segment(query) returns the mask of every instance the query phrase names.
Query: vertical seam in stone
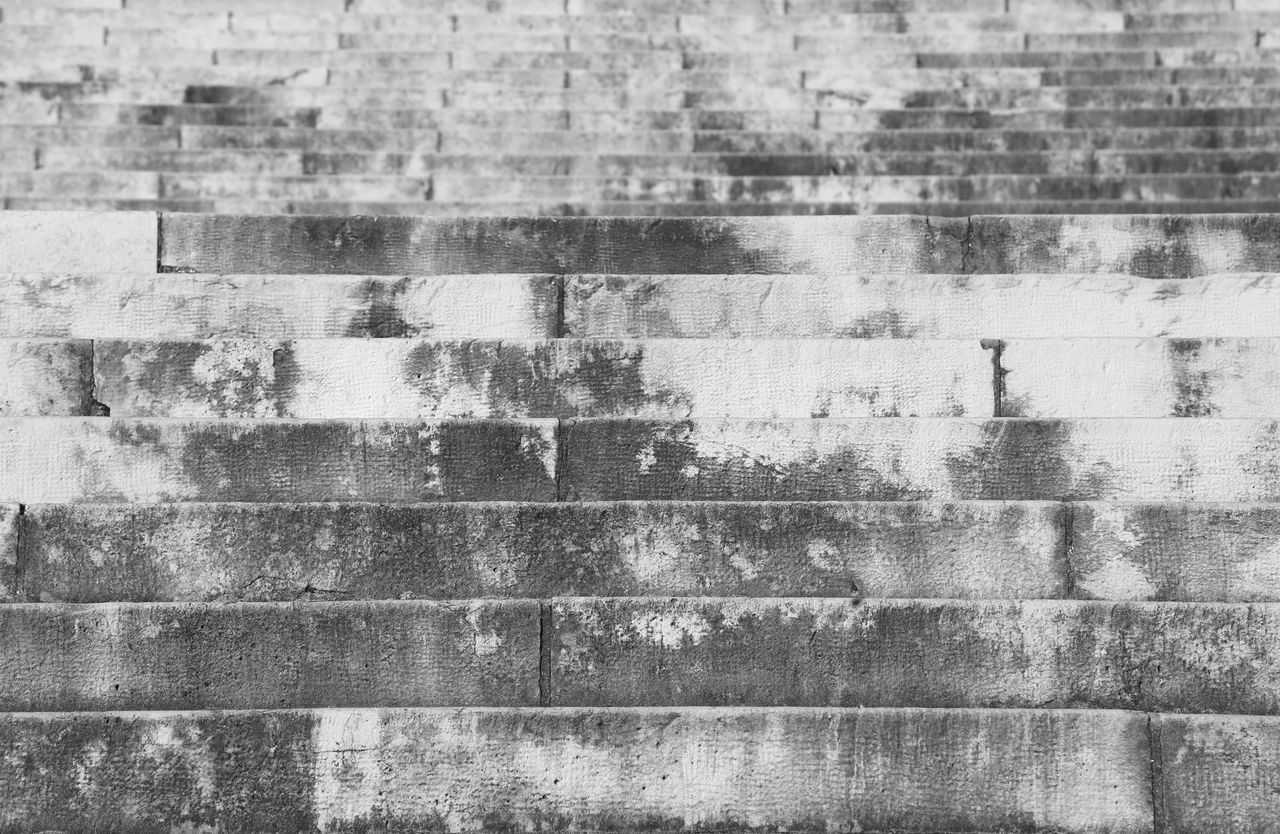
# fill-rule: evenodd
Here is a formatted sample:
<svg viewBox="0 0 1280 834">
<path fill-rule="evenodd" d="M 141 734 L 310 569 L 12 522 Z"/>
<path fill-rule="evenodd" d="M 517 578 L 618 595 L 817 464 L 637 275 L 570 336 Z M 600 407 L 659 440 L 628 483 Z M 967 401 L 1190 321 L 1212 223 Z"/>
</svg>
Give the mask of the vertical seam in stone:
<svg viewBox="0 0 1280 834">
<path fill-rule="evenodd" d="M 1062 502 L 1061 522 L 1063 526 L 1060 535 L 1060 561 L 1064 575 L 1064 595 L 1066 599 L 1075 599 L 1074 573 L 1071 560 L 1074 540 L 1075 506 L 1073 502 Z"/>
<path fill-rule="evenodd" d="M 1152 834 L 1164 834 L 1166 827 L 1166 811 L 1164 807 L 1163 764 L 1163 752 L 1161 742 L 1160 714 L 1147 713 L 1147 730 L 1149 761 L 1149 774 L 1153 821 Z"/>
<path fill-rule="evenodd" d="M 555 338 L 561 339 L 566 337 L 567 329 L 565 317 L 566 289 L 566 275 L 558 274 L 554 276 L 556 291 L 555 332 Z"/>
<path fill-rule="evenodd" d="M 565 441 L 568 427 L 565 418 L 557 417 L 555 430 L 556 458 L 554 473 L 554 490 L 556 502 L 563 502 L 567 500 L 566 491 L 563 475 L 567 460 L 567 445 Z"/>
<path fill-rule="evenodd" d="M 163 241 L 164 229 L 163 216 L 163 212 L 156 212 L 156 231 L 157 235 L 156 248 L 156 274 L 163 273 L 164 269 L 162 265 Z M 179 137 L 182 131 L 179 128 Z"/>
<path fill-rule="evenodd" d="M 961 244 L 961 259 L 960 270 L 961 274 L 972 274 L 974 267 L 972 263 L 973 235 L 974 225 L 972 216 L 966 218 L 966 226 L 964 235 Z"/>
<path fill-rule="evenodd" d="M 1005 383 L 1005 377 L 1007 373 L 1002 364 L 1002 357 L 1005 346 L 1005 341 L 997 339 L 981 339 L 980 344 L 982 349 L 991 351 L 993 412 L 992 417 L 998 418 L 1003 417 L 1003 404 L 1006 396 Z"/>
<path fill-rule="evenodd" d="M 25 558 L 23 533 L 25 524 L 25 516 L 26 508 L 25 504 L 19 503 L 17 517 L 14 530 L 14 570 L 12 591 L 14 599 L 28 599 L 25 587 L 25 572 L 27 559 Z"/>
<path fill-rule="evenodd" d="M 538 668 L 539 706 L 549 706 L 551 699 L 551 689 L 552 681 L 550 636 L 553 628 L 552 611 L 550 600 L 540 600 L 539 629 L 539 653 Z"/>
<path fill-rule="evenodd" d="M 98 404 L 96 388 L 96 339 L 88 339 L 88 378 L 84 416 L 98 416 L 96 407 Z"/>
</svg>

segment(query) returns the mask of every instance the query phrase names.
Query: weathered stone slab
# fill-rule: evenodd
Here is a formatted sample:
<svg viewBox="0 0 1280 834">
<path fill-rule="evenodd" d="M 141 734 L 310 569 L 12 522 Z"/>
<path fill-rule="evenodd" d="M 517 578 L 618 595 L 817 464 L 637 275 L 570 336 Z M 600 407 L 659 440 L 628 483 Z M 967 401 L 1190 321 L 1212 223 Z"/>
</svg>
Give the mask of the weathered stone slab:
<svg viewBox="0 0 1280 834">
<path fill-rule="evenodd" d="M 1152 717 L 1154 757 L 1161 792 L 1158 796 L 1157 815 L 1168 834 L 1211 831 L 1235 834 L 1267 831 L 1280 813 L 1273 776 L 1280 761 L 1280 720 L 1274 717 L 1250 716 L 1161 715 Z"/>
<path fill-rule="evenodd" d="M 87 416 L 93 414 L 93 344 L 84 340 L 69 341 L 10 339 L 0 339 L 0 391 L 0 417 L 47 416 Z"/>
<path fill-rule="evenodd" d="M 1107 711 L 721 709 L 348 710 L 7 715 L 0 718 L 0 744 L 14 753 L 0 765 L 1 822 L 17 829 L 156 828 L 185 825 L 285 832 L 377 828 L 466 833 L 501 823 L 508 831 L 535 831 L 552 818 L 563 832 L 657 829 L 684 832 L 723 829 L 953 831 L 1009 830 L 1139 834 L 1152 831 L 1147 722 L 1141 715 Z"/>
<path fill-rule="evenodd" d="M 602 418 L 569 421 L 561 433 L 560 495 L 570 500 L 671 499 L 676 500 L 1032 499 L 1249 501 L 1280 501 L 1280 423 L 1268 420 L 1166 419 L 1030 420 L 925 419 L 652 421 Z"/>
<path fill-rule="evenodd" d="M 18 570 L 19 562 L 19 544 L 20 506 L 16 504 L 0 505 L 0 602 L 7 602 L 22 597 Z"/>
<path fill-rule="evenodd" d="M 539 604 L 535 601 L 434 603 L 416 602 L 335 602 L 295 604 L 108 604 L 84 606 L 13 604 L 0 607 L 6 665 L 21 672 L 0 683 L 0 703 L 9 711 L 318 707 L 357 706 L 506 705 L 538 703 Z"/>
<path fill-rule="evenodd" d="M 174 214 L 162 216 L 161 270 L 197 272 L 402 274 L 614 272 L 627 273 L 746 273 L 879 271 L 884 272 L 959 272 L 964 223 L 913 217 L 858 217 L 636 220 L 617 218 L 511 219 L 425 219 L 386 217 L 227 217 Z"/>
<path fill-rule="evenodd" d="M 552 421 L 231 421 L 133 420 L 92 418 L 17 418 L 0 425 L 0 457 L 6 464 L 0 473 L 0 500 L 20 502 L 293 501 L 551 500 L 554 496 L 556 441 Z"/>
<path fill-rule="evenodd" d="M 551 607 L 551 703 L 569 705 L 777 705 L 969 707 L 1076 707 L 1270 714 L 1280 711 L 1280 616 L 1268 605 L 1024 601 L 768 599 L 574 599 L 555 599 Z"/>
<path fill-rule="evenodd" d="M 930 504 L 910 503 L 625 503 L 589 504 L 460 503 L 423 505 L 307 504 L 26 505 L 21 521 L 21 557 L 12 532 L 0 541 L 0 564 L 22 561 L 20 597 L 33 601 L 106 602 L 541 597 L 563 595 L 782 596 L 986 598 L 1057 598 L 1067 593 L 1063 546 L 1065 513 L 1061 505 L 1035 502 Z M 15 531 L 16 506 L 0 519 Z"/>
<path fill-rule="evenodd" d="M 157 257 L 157 220 L 155 214 L 144 212 L 85 213 L 81 212 L 6 212 L 0 213 L 0 272 L 53 272 L 70 271 L 104 273 L 133 272 L 155 272 Z"/>
<path fill-rule="evenodd" d="M 1280 507 L 1266 504 L 1195 504 L 1173 503 L 1104 504 L 1080 503 L 1072 505 L 1069 562 L 1072 592 L 1080 598 L 1192 601 L 1280 602 Z"/>
<path fill-rule="evenodd" d="M 668 418 L 745 416 L 752 417 L 992 416 L 994 396 L 990 354 L 977 342 L 922 341 L 672 340 L 636 342 L 561 340 L 534 341 L 448 341 L 397 339 L 347 339 L 282 341 L 224 339 L 200 342 L 124 342 L 99 340 L 95 344 L 96 395 L 117 417 L 215 417 L 382 418 L 639 416 Z"/>
<path fill-rule="evenodd" d="M 1274 274 L 1222 275 L 1163 282 L 1125 275 L 1001 275 L 695 276 L 567 276 L 565 283 L 564 322 L 566 335 L 582 338 L 993 338 L 1016 339 L 1137 336 L 1208 337 L 1271 337 L 1280 318 L 1280 277 Z"/>
<path fill-rule="evenodd" d="M 1273 339 L 1099 339 L 1082 340 L 1029 339 L 1001 342 L 999 363 L 1002 373 L 1000 416 L 1051 417 L 1192 417 L 1259 418 L 1280 414 L 1280 341 Z"/>
<path fill-rule="evenodd" d="M 971 247 L 965 263 L 966 273 L 1118 272 L 1153 278 L 1184 278 L 1222 272 L 1274 272 L 1280 270 L 1280 219 L 1273 215 L 1238 216 L 1232 215 L 1176 216 L 1148 215 L 1035 217 L 973 217 Z"/>
<path fill-rule="evenodd" d="M 29 274 L 0 275 L 0 290 L 6 301 L 0 308 L 0 335 L 15 337 L 54 336 L 105 339 L 206 339 L 232 336 L 274 338 L 381 337 L 431 336 L 435 338 L 548 338 L 557 335 L 557 281 L 552 275 L 484 275 L 420 277 L 317 275 L 81 275 Z"/>
</svg>

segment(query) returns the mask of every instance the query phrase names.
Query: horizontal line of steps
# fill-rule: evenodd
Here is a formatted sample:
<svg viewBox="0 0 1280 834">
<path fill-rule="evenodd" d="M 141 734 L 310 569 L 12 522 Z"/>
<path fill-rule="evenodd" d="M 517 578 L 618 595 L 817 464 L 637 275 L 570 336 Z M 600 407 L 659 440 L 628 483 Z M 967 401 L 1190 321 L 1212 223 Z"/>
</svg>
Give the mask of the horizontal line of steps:
<svg viewBox="0 0 1280 834">
<path fill-rule="evenodd" d="M 305 84 L 318 68 L 332 71 L 377 70 L 442 73 L 479 70 L 648 71 L 712 70 L 751 73 L 773 70 L 835 71 L 846 73 L 901 71 L 908 78 L 920 70 L 950 69 L 959 71 L 1029 69 L 1040 71 L 1217 68 L 1225 73 L 1253 66 L 1275 66 L 1280 53 L 1276 47 L 1216 48 L 1165 47 L 1097 49 L 1084 51 L 1028 50 L 973 52 L 941 50 L 911 52 L 870 51 L 842 55 L 832 52 L 774 52 L 642 50 L 634 49 L 533 51 L 513 49 L 508 42 L 495 49 L 440 50 L 368 49 L 304 49 L 168 47 L 90 43 L 70 45 L 51 42 L 41 45 L 11 44 L 9 67 L 44 72 L 72 67 L 84 67 L 65 81 L 112 77 L 159 80 L 185 77 L 196 70 L 215 78 L 254 68 L 276 72 L 268 80 Z M 166 76 L 155 62 L 159 54 L 174 74 Z"/>
<path fill-rule="evenodd" d="M 882 130 L 863 132 L 816 131 L 659 130 L 605 133 L 581 131 L 477 131 L 442 134 L 436 131 L 354 129 L 330 130 L 260 126 L 85 126 L 41 124 L 0 124 L 0 137 L 12 147 L 97 147 L 125 152 L 222 150 L 227 151 L 297 151 L 322 154 L 436 154 L 502 157 L 513 155 L 546 155 L 550 147 L 558 154 L 589 154 L 595 156 L 673 154 L 761 155 L 866 155 L 1000 153 L 1130 152 L 1154 155 L 1173 145 L 1183 154 L 1220 151 L 1269 152 L 1280 140 L 1280 128 L 1156 128 L 1012 130 Z"/>
<path fill-rule="evenodd" d="M 151 212 L 239 215 L 391 215 L 419 218 L 667 218 L 729 217 L 733 218 L 853 215 L 905 215 L 961 218 L 977 214 L 1048 215 L 1061 213 L 1081 215 L 1122 215 L 1149 212 L 1157 204 L 1162 215 L 1271 214 L 1277 206 L 1274 199 L 1231 199 L 1155 200 L 1138 196 L 1130 200 L 1074 200 L 933 202 L 916 200 L 903 202 L 664 202 L 641 200 L 582 204 L 558 200 L 462 202 L 420 201 L 377 201 L 257 200 L 233 198 L 153 199 L 116 199 L 101 197 L 17 197 L 3 198 L 3 207 L 8 211 Z"/>
<path fill-rule="evenodd" d="M 1060 707 L 1266 714 L 1280 712 L 1275 605 L 1035 600 L 951 600 L 800 598 L 592 598 L 496 600 L 315 601 L 295 603 L 9 604 L 0 606 L 5 665 L 23 672 L 0 684 L 0 708 L 11 711 L 484 705 L 621 706 L 675 705 L 1001 707 Z"/>
<path fill-rule="evenodd" d="M 1079 150 L 1047 154 L 1040 152 L 912 152 L 804 154 L 724 153 L 512 155 L 506 156 L 439 154 L 432 151 L 403 153 L 351 152 L 221 148 L 188 149 L 98 148 L 35 145 L 0 150 L 0 170 L 30 171 L 35 165 L 45 177 L 56 171 L 76 172 L 88 182 L 91 173 L 111 170 L 210 175 L 209 183 L 233 182 L 232 177 L 314 177 L 317 187 L 339 187 L 343 181 L 329 178 L 361 176 L 563 177 L 567 187 L 570 177 L 685 178 L 692 176 L 771 177 L 932 176 L 939 177 L 999 175 L 1016 168 L 1020 175 L 1131 177 L 1138 175 L 1236 175 L 1246 173 L 1273 175 L 1280 167 L 1280 150 L 1192 150 L 1175 153 L 1142 151 Z M 161 180 L 165 187 L 174 181 L 179 189 L 187 186 L 178 180 Z"/>
<path fill-rule="evenodd" d="M 0 500 L 14 502 L 316 501 L 555 500 L 940 500 L 968 499 L 1280 501 L 1280 424 L 1273 420 L 1117 418 L 1070 420 L 911 418 L 668 421 L 609 418 L 574 420 L 206 420 L 8 417 L 0 425 L 0 453 L 9 464 L 0 474 Z"/>
<path fill-rule="evenodd" d="M 1280 602 L 1280 504 L 983 502 L 901 502 L 663 502 L 363 504 L 30 504 L 0 507 L 0 599 L 48 602 L 201 602 L 661 595 L 1010 599 L 1058 598 L 1190 602 Z"/>
<path fill-rule="evenodd" d="M 502 826 L 529 831 L 550 820 L 567 832 L 743 830 L 988 831 L 1015 828 L 1072 832 L 1147 832 L 1242 831 L 1270 820 L 1274 801 L 1252 774 L 1275 767 L 1280 726 L 1276 719 L 1140 714 L 1107 711 L 694 709 L 502 709 L 335 710 L 0 715 L 0 739 L 13 754 L 0 769 L 0 790 L 9 800 L 3 821 L 26 830 L 221 824 L 246 830 L 422 830 L 459 833 Z"/>
<path fill-rule="evenodd" d="M 1280 411 L 1280 339 L 1014 339 L 1010 340 L 846 339 L 442 340 L 383 338 L 276 340 L 226 338 L 202 341 L 0 340 L 0 360 L 8 369 L 0 383 L 0 417 L 103 416 L 150 418 L 514 418 L 631 417 L 673 419 L 747 418 L 982 417 L 1095 418 L 1187 417 L 1268 418 Z"/>
<path fill-rule="evenodd" d="M 1183 339 L 1271 339 L 1280 315 L 1280 276 L 1273 273 L 1220 274 L 1164 281 L 1121 274 L 901 275 L 439 275 L 433 276 L 0 273 L 0 337 L 144 340 L 377 338 L 396 337 L 533 340 L 557 337 L 600 339 L 913 339 L 1036 339 L 1152 337 Z"/>
<path fill-rule="evenodd" d="M 272 106 L 168 103 L 146 104 L 43 101 L 38 100 L 0 100 L 0 120 L 16 123 L 77 126 L 225 126 L 336 129 L 441 131 L 556 131 L 624 133 L 643 131 L 801 131 L 854 132 L 884 130 L 1035 130 L 1147 128 L 1274 128 L 1280 108 L 1271 106 L 1123 107 L 1075 109 L 1053 108 L 995 110 L 958 107 L 949 109 L 800 107 L 781 110 L 735 109 L 686 109 L 678 104 L 662 109 L 550 109 L 526 110 L 504 105 L 501 109 L 436 107 L 278 107 Z"/>
</svg>

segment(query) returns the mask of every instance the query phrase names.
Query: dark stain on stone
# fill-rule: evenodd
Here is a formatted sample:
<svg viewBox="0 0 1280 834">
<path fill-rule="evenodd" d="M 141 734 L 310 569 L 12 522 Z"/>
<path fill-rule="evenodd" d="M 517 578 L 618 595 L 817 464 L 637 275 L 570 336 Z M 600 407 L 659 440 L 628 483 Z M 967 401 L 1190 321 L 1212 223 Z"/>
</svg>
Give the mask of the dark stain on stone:
<svg viewBox="0 0 1280 834">
<path fill-rule="evenodd" d="M 329 273 L 378 275 L 393 273 L 403 257 L 405 218 L 372 217 L 356 215 L 349 217 L 309 216 L 296 218 L 289 223 L 293 251 L 307 252 Z"/>
<path fill-rule="evenodd" d="M 885 308 L 855 319 L 851 324 L 837 329 L 833 335 L 838 338 L 911 338 L 919 336 L 922 330 L 921 326 L 911 323 L 910 319 L 899 311 L 892 308 Z"/>
<path fill-rule="evenodd" d="M 962 499 L 1019 500 L 1066 500 L 1074 497 L 1089 498 L 1101 489 L 1105 480 L 1105 473 L 1087 473 L 1077 480 L 1070 461 L 1071 427 L 1067 420 L 1007 420 L 991 420 L 982 425 L 982 440 L 976 447 L 948 455 L 945 461 L 955 495 Z"/>
<path fill-rule="evenodd" d="M 1194 339 L 1170 339 L 1165 342 L 1165 354 L 1170 367 L 1175 396 L 1172 412 L 1176 417 L 1214 417 L 1219 410 L 1212 400 L 1214 386 L 1211 371 L 1201 369 L 1200 360 L 1203 341 Z"/>
<path fill-rule="evenodd" d="M 1194 277 L 1204 272 L 1204 265 L 1192 244 L 1191 237 L 1196 228 L 1197 218 L 1177 215 L 1152 215 L 1141 218 L 1143 224 L 1151 223 L 1163 239 L 1139 247 L 1130 255 L 1127 270 L 1131 274 L 1146 278 L 1183 278 Z"/>
<path fill-rule="evenodd" d="M 366 814 L 361 814 L 349 820 L 330 820 L 324 830 L 325 834 L 444 834 L 449 830 L 447 820 L 437 811 L 419 814 L 388 812 L 378 807 Z"/>
<path fill-rule="evenodd" d="M 162 434 L 159 426 L 143 422 L 125 421 L 115 420 L 108 429 L 108 437 L 113 443 L 137 448 L 146 447 L 159 447 L 162 442 Z"/>
<path fill-rule="evenodd" d="M 1019 218 L 988 216 L 971 217 L 964 272 L 971 274 L 1011 274 L 1023 272 L 1061 272 L 1062 252 L 1061 232 L 1064 224 L 1059 218 Z"/>
<path fill-rule="evenodd" d="M 198 717 L 196 722 L 212 756 L 215 782 L 218 791 L 216 820 L 209 821 L 226 831 L 313 831 L 317 827 L 313 790 L 316 753 L 310 744 L 315 717 L 309 713 L 245 713 L 230 712 Z"/>
<path fill-rule="evenodd" d="M 367 278 L 361 281 L 357 290 L 356 315 L 352 317 L 344 335 L 350 337 L 397 338 L 418 335 L 420 329 L 409 325 L 402 315 L 402 299 L 412 279 L 406 277 L 398 280 Z"/>
</svg>

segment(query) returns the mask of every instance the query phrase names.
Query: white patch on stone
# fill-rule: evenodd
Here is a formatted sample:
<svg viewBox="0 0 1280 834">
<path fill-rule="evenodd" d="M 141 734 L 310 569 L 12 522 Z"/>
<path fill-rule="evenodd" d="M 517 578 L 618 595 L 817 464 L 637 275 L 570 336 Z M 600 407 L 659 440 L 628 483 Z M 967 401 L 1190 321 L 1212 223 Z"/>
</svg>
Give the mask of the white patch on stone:
<svg viewBox="0 0 1280 834">
<path fill-rule="evenodd" d="M 179 408 L 173 416 L 202 416 L 210 414 L 259 418 L 277 416 L 274 393 L 274 350 L 279 343 L 240 338 L 213 340 L 192 365 L 192 376 L 208 393 L 198 412 L 190 415 L 184 415 Z"/>
<path fill-rule="evenodd" d="M 632 615 L 630 627 L 640 638 L 664 647 L 678 648 L 687 637 L 695 646 L 708 636 L 712 630 L 703 615 L 693 611 L 668 611 L 656 614 L 639 612 Z"/>
<path fill-rule="evenodd" d="M 473 643 L 472 650 L 477 657 L 491 656 L 497 653 L 502 645 L 502 638 L 495 630 L 482 628 L 482 616 L 485 610 L 483 605 L 472 602 L 468 610 L 466 620 L 473 633 Z"/>
<path fill-rule="evenodd" d="M 657 462 L 654 445 L 651 443 L 641 449 L 636 456 L 640 474 L 648 474 Z"/>
<path fill-rule="evenodd" d="M 810 541 L 807 547 L 807 555 L 810 562 L 814 567 L 825 571 L 834 570 L 840 567 L 840 563 L 834 560 L 840 556 L 840 550 L 825 539 L 815 539 Z"/>
<path fill-rule="evenodd" d="M 1280 541 L 1256 552 L 1250 560 L 1238 563 L 1232 567 L 1236 575 L 1235 592 L 1244 599 L 1274 600 L 1280 597 Z"/>
<path fill-rule="evenodd" d="M 1141 566 L 1127 560 L 1121 555 L 1111 555 L 1077 581 L 1078 586 L 1095 598 L 1109 600 L 1143 600 L 1150 599 L 1155 595 L 1156 589 Z"/>
<path fill-rule="evenodd" d="M 313 767 L 314 805 L 318 830 L 325 831 L 335 824 L 349 823 L 361 816 L 369 816 L 379 804 L 378 793 L 381 778 L 379 763 L 381 758 L 382 720 L 379 711 L 355 709 L 322 709 L 315 711 L 316 721 L 312 731 L 312 744 L 315 754 Z"/>
</svg>

